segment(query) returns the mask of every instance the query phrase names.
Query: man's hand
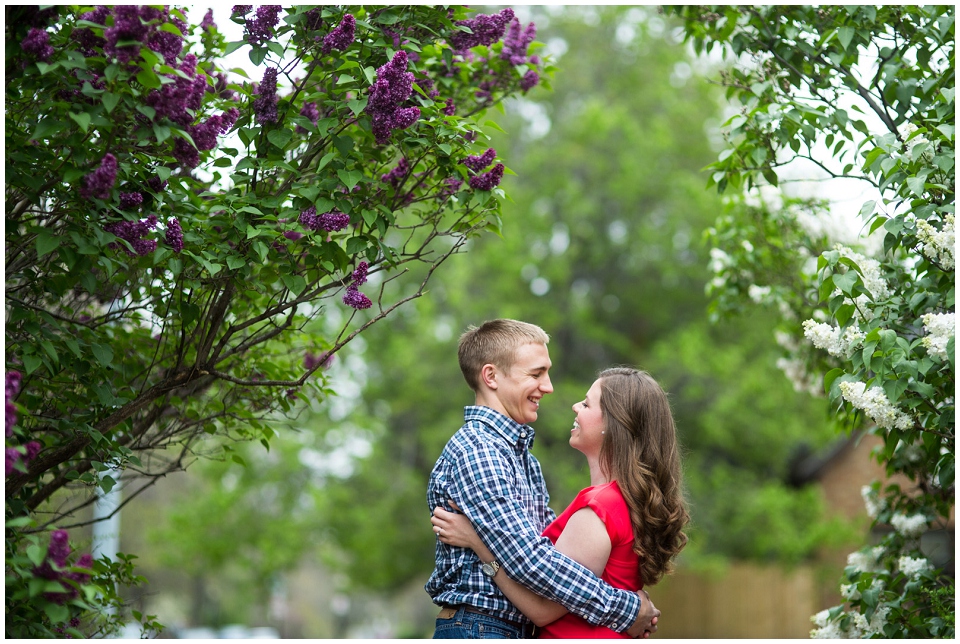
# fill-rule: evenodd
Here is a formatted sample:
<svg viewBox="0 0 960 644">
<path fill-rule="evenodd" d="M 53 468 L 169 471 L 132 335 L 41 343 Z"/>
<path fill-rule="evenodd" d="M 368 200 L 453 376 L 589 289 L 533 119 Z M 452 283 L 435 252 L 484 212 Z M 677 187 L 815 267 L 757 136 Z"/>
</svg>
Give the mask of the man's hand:
<svg viewBox="0 0 960 644">
<path fill-rule="evenodd" d="M 627 634 L 634 638 L 646 638 L 657 631 L 657 623 L 661 612 L 655 607 L 645 590 L 636 591 L 640 597 L 641 603 L 641 608 L 636 620 L 629 630 L 627 630 Z"/>
</svg>

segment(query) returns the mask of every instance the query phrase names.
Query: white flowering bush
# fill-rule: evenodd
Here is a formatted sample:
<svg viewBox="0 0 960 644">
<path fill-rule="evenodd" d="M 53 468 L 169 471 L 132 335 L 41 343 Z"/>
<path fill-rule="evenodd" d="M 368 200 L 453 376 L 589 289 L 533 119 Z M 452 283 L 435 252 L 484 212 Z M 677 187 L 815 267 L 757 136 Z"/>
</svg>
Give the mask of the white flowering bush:
<svg viewBox="0 0 960 644">
<path fill-rule="evenodd" d="M 945 529 L 954 505 L 955 437 L 955 247 L 954 10 L 952 6 L 697 6 L 668 8 L 683 19 L 687 38 L 699 53 L 719 49 L 729 63 L 719 75 L 740 109 L 722 126 L 726 146 L 710 169 L 709 184 L 727 195 L 727 210 L 708 233 L 714 277 L 707 288 L 714 319 L 755 306 L 770 306 L 782 314 L 777 340 L 786 354 L 778 363 L 800 391 L 809 391 L 811 381 L 819 379 L 842 432 L 861 428 L 883 439 L 875 455 L 887 474 L 907 483 L 874 484 L 862 491 L 867 510 L 876 525 L 889 526 L 880 541 L 851 554 L 840 585 L 845 603 L 814 615 L 814 637 L 954 637 L 953 582 L 927 554 L 920 538 L 930 530 Z M 873 196 L 858 209 L 863 222 L 860 234 L 830 228 L 837 210 L 820 200 L 776 194 L 781 181 L 811 162 L 825 181 L 858 180 Z"/>
</svg>

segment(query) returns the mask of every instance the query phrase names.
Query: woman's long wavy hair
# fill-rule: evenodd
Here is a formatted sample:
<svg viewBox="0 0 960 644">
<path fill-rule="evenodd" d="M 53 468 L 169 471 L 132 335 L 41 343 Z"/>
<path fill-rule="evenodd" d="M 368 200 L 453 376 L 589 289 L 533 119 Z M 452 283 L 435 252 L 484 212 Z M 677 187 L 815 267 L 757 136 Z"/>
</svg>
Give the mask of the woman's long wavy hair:
<svg viewBox="0 0 960 644">
<path fill-rule="evenodd" d="M 600 454 L 600 463 L 604 472 L 617 482 L 629 507 L 634 534 L 634 551 L 639 555 L 641 580 L 645 584 L 654 585 L 673 570 L 672 560 L 688 542 L 683 530 L 690 519 L 683 494 L 680 457 L 674 422 L 666 394 L 655 380 L 646 372 L 624 367 L 605 369 L 599 375 L 601 388 L 600 405 L 605 426 L 605 432 Z"/>
</svg>

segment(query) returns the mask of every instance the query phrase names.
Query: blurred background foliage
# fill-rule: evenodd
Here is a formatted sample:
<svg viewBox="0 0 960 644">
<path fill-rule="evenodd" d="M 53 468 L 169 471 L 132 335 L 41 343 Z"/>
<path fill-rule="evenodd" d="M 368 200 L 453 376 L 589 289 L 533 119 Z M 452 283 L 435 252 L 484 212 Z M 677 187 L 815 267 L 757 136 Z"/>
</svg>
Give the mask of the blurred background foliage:
<svg viewBox="0 0 960 644">
<path fill-rule="evenodd" d="M 542 403 L 534 452 L 544 467 L 553 507 L 559 512 L 589 480 L 582 457 L 567 445 L 573 405 L 603 367 L 624 363 L 648 370 L 669 391 L 685 456 L 685 475 L 693 521 L 679 565 L 702 569 L 730 559 L 793 564 L 811 559 L 817 548 L 850 539 L 851 527 L 826 519 L 817 490 L 789 485 L 789 464 L 800 452 L 823 447 L 836 437 L 823 400 L 796 391 L 778 369 L 773 319 L 759 315 L 709 323 L 705 293 L 710 250 L 702 239 L 723 209 L 719 197 L 706 189 L 703 169 L 718 153 L 711 143 L 723 118 L 719 89 L 697 77 L 707 73 L 680 42 L 675 24 L 652 7 L 528 6 L 516 8 L 523 23 L 532 20 L 558 67 L 551 92 L 538 88 L 494 118 L 503 131 L 488 143 L 511 164 L 503 184 L 512 202 L 504 205 L 502 234 L 473 241 L 467 254 L 452 257 L 432 279 L 430 293 L 372 328 L 338 355 L 328 371 L 336 397 L 315 402 L 294 421 L 278 423 L 269 452 L 258 444 L 235 446 L 246 467 L 233 462 L 198 462 L 164 495 L 125 515 L 125 539 L 142 539 L 140 566 L 156 594 L 189 580 L 193 623 L 247 621 L 264 609 L 283 574 L 308 560 L 323 565 L 340 592 L 393 592 L 425 581 L 433 566 L 434 541 L 425 500 L 426 478 L 444 443 L 462 423 L 462 407 L 473 399 L 457 368 L 455 343 L 466 326 L 500 316 L 535 322 L 549 332 L 555 392 Z M 150 513 L 150 521 L 136 521 L 136 512 Z"/>
</svg>

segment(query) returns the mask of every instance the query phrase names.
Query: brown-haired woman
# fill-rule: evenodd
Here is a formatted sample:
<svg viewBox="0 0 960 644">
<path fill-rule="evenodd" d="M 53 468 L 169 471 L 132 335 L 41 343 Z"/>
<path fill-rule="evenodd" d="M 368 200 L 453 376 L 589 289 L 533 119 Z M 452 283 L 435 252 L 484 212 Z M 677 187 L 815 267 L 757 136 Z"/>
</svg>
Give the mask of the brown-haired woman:
<svg viewBox="0 0 960 644">
<path fill-rule="evenodd" d="M 655 380 L 646 372 L 620 367 L 603 370 L 582 401 L 572 406 L 576 416 L 569 443 L 586 456 L 590 472 L 590 487 L 583 489 L 565 511 L 545 529 L 542 535 L 550 539 L 558 550 L 581 563 L 613 586 L 634 591 L 656 583 L 672 569 L 672 560 L 688 541 L 683 529 L 689 520 L 682 493 L 682 476 L 675 427 L 667 396 Z M 628 636 L 605 627 L 593 625 L 513 581 L 505 571 L 497 571 L 492 579 L 509 600 L 538 626 L 541 638 L 616 638 Z M 431 520 L 440 540 L 448 545 L 471 548 L 484 563 L 494 559 L 465 516 L 436 507 Z"/>
</svg>

